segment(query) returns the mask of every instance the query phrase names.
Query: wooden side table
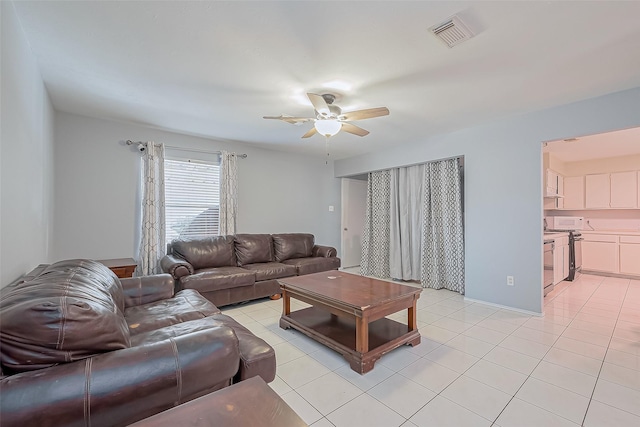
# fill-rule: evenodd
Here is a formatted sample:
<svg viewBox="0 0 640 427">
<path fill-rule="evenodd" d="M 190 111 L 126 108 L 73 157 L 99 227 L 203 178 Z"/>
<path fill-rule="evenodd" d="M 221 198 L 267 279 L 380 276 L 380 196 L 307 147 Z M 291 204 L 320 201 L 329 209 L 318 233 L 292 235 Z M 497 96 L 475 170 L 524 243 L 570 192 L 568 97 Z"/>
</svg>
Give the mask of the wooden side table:
<svg viewBox="0 0 640 427">
<path fill-rule="evenodd" d="M 128 278 L 132 277 L 137 264 L 133 258 L 120 258 L 118 259 L 113 259 L 97 260 L 101 263 L 106 266 L 114 272 L 118 278 Z"/>
<path fill-rule="evenodd" d="M 257 376 L 190 401 L 135 423 L 130 426 L 143 427 L 190 427 L 194 426 L 205 427 L 246 427 L 250 426 L 271 427 L 307 427 L 306 423 L 258 376 Z"/>
</svg>

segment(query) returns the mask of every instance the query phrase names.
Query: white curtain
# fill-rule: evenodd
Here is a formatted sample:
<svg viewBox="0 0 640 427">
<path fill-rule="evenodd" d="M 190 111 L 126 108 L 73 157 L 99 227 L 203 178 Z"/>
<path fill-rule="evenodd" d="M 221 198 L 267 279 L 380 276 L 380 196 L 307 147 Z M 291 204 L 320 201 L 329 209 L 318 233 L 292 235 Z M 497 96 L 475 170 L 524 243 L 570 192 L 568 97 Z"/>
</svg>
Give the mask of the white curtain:
<svg viewBox="0 0 640 427">
<path fill-rule="evenodd" d="M 423 234 L 423 188 L 425 172 L 425 164 L 407 167 L 391 169 L 390 192 L 390 278 L 408 281 L 421 281 L 421 253 Z"/>
<path fill-rule="evenodd" d="M 219 235 L 231 235 L 236 233 L 237 199 L 237 158 L 235 153 L 230 153 L 226 151 L 222 151 L 221 156 L 220 191 L 220 202 Z"/>
<path fill-rule="evenodd" d="M 142 228 L 138 267 L 135 275 L 144 276 L 160 273 L 159 261 L 166 253 L 165 236 L 165 192 L 164 169 L 164 144 L 156 144 L 152 142 L 147 142 L 143 163 L 142 220 Z"/>
<path fill-rule="evenodd" d="M 363 234 L 361 270 L 361 275 L 385 278 L 390 278 L 389 260 L 390 216 L 390 170 L 369 173 L 368 182 L 366 216 Z"/>
<path fill-rule="evenodd" d="M 444 288 L 464 294 L 465 290 L 464 271 L 464 238 L 462 201 L 462 183 L 460 159 L 455 158 L 426 164 L 425 183 L 424 216 L 424 234 L 422 260 L 422 286 L 437 289 Z"/>
</svg>

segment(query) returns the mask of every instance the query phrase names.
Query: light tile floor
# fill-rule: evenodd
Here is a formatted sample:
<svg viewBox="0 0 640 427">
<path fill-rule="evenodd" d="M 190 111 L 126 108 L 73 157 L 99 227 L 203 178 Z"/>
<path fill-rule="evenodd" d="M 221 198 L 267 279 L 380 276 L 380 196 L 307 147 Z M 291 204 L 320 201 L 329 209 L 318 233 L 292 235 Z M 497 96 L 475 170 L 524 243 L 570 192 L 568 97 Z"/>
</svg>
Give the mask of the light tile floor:
<svg viewBox="0 0 640 427">
<path fill-rule="evenodd" d="M 421 345 L 400 347 L 377 361 L 374 370 L 364 375 L 355 373 L 340 355 L 293 330 L 281 330 L 278 325 L 282 301 L 263 300 L 223 308 L 223 312 L 235 318 L 275 348 L 277 363 L 277 378 L 269 385 L 312 427 L 405 426 L 495 426 L 502 427 L 545 426 L 640 426 L 640 281 L 582 274 L 575 282 L 563 282 L 545 298 L 545 317 L 538 317 L 467 301 L 459 294 L 444 290 L 424 289 L 418 303 L 418 323 L 422 337 Z M 301 308 L 307 304 L 292 300 L 292 309 Z M 389 317 L 406 322 L 404 312 Z"/>
</svg>

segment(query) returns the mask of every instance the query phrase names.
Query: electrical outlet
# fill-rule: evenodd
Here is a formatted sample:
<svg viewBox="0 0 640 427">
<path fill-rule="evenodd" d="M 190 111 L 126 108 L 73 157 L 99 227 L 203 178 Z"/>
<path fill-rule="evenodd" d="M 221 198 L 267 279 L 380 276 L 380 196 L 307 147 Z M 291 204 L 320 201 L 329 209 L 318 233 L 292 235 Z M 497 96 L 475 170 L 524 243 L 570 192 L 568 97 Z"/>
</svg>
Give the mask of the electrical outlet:
<svg viewBox="0 0 640 427">
<path fill-rule="evenodd" d="M 328 207 L 329 212 L 333 212 L 334 211 L 334 207 L 333 205 L 329 205 L 329 209 Z"/>
<path fill-rule="evenodd" d="M 510 286 L 514 286 L 514 276 L 507 276 L 507 285 Z"/>
</svg>

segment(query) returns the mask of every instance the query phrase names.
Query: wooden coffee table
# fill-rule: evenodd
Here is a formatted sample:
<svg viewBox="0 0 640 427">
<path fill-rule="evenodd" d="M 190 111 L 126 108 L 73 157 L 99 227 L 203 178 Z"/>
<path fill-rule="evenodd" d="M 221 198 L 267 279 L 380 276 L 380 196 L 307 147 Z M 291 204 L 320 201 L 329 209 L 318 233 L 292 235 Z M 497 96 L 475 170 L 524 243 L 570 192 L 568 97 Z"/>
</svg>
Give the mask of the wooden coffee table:
<svg viewBox="0 0 640 427">
<path fill-rule="evenodd" d="M 416 316 L 416 304 L 421 292 L 419 288 L 338 271 L 330 271 L 301 276 L 279 279 L 283 300 L 283 312 L 279 324 L 282 329 L 293 328 L 328 347 L 342 354 L 349 362 L 352 369 L 361 374 L 365 373 L 373 369 L 375 361 L 388 352 L 402 345 L 408 344 L 414 346 L 420 344 L 420 335 L 417 329 Z M 405 309 L 408 309 L 408 323 L 404 324 L 384 317 Z M 291 298 L 305 302 L 313 306 L 291 312 Z"/>
</svg>

